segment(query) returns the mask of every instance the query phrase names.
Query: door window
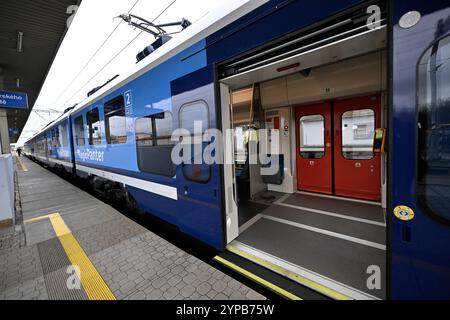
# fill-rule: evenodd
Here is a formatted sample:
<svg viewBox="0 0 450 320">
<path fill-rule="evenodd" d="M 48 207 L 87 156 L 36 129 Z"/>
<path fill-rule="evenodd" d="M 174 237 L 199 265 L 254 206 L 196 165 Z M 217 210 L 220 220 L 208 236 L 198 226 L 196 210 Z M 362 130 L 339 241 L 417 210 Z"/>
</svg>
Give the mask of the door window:
<svg viewBox="0 0 450 320">
<path fill-rule="evenodd" d="M 207 143 L 202 141 L 200 137 L 202 144 L 201 148 L 195 148 L 194 144 L 195 142 L 194 135 L 202 135 L 204 131 L 208 129 L 209 117 L 209 112 L 208 105 L 203 101 L 198 101 L 196 102 L 190 103 L 183 105 L 180 109 L 180 128 L 189 130 L 193 142 L 191 148 L 191 163 L 187 164 L 183 163 L 182 168 L 183 175 L 189 180 L 205 183 L 208 182 L 211 176 L 211 166 L 203 162 L 200 164 L 195 164 L 195 159 L 199 158 L 202 159 L 202 156 Z M 194 131 L 195 123 L 202 125 L 201 132 Z M 200 149 L 202 153 L 201 155 L 195 154 L 198 149 Z"/>
<path fill-rule="evenodd" d="M 82 116 L 81 115 L 77 117 L 74 122 L 75 128 L 75 138 L 77 146 L 81 146 L 85 144 L 84 125 L 84 121 Z"/>
<path fill-rule="evenodd" d="M 319 159 L 323 157 L 325 153 L 325 138 L 324 117 L 321 115 L 308 115 L 300 118 L 299 123 L 299 128 L 300 154 L 302 158 L 309 159 Z"/>
<path fill-rule="evenodd" d="M 416 191 L 420 202 L 430 212 L 443 219 L 450 220 L 450 92 L 449 88 L 450 82 L 450 35 L 436 42 L 424 53 L 419 63 L 418 70 L 418 174 Z"/>
<path fill-rule="evenodd" d="M 375 128 L 375 112 L 371 109 L 361 109 L 359 110 L 351 110 L 343 113 L 342 118 L 342 154 L 344 158 L 351 160 L 358 160 L 371 159 L 373 156 L 373 152 L 372 148 Z"/>
</svg>

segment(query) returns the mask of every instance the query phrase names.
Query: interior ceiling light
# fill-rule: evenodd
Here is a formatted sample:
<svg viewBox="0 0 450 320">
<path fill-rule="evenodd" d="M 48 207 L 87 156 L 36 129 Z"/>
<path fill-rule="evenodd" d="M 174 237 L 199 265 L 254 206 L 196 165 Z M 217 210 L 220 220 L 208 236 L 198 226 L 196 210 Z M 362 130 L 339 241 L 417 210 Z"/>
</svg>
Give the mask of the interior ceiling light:
<svg viewBox="0 0 450 320">
<path fill-rule="evenodd" d="M 277 69 L 277 72 L 281 72 L 291 69 L 296 68 L 300 66 L 300 63 L 299 62 L 289 65 L 281 67 Z"/>
</svg>

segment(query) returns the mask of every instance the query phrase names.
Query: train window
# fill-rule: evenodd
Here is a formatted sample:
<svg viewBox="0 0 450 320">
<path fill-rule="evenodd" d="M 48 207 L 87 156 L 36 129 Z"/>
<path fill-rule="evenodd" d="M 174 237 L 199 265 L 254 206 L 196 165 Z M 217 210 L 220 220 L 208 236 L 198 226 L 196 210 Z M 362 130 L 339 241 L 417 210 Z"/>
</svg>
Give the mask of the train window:
<svg viewBox="0 0 450 320">
<path fill-rule="evenodd" d="M 56 148 L 55 138 L 55 134 L 53 129 L 52 129 L 48 131 L 48 136 L 49 150 L 52 150 L 55 146 Z"/>
<path fill-rule="evenodd" d="M 445 220 L 450 220 L 450 92 L 449 88 L 450 80 L 450 35 L 436 42 L 426 50 L 419 62 L 418 67 L 418 151 L 417 194 L 419 202 L 429 212 Z"/>
<path fill-rule="evenodd" d="M 173 130 L 173 118 L 172 113 L 168 112 L 163 112 L 165 113 L 159 116 L 162 118 L 155 118 L 156 138 L 156 144 L 159 145 L 168 145 L 173 144 L 175 143 L 171 141 L 171 137 Z"/>
<path fill-rule="evenodd" d="M 88 135 L 89 145 L 97 145 L 101 143 L 101 137 L 100 122 L 98 108 L 94 108 L 86 114 L 88 130 Z"/>
<path fill-rule="evenodd" d="M 204 131 L 208 129 L 209 115 L 208 105 L 203 101 L 198 101 L 186 104 L 181 107 L 180 112 L 180 127 L 189 131 L 191 135 L 198 134 L 202 135 Z M 204 148 L 209 144 L 206 142 L 202 142 L 202 148 L 195 148 L 193 143 L 191 147 L 191 159 L 190 163 L 182 163 L 182 170 L 184 177 L 190 180 L 204 183 L 209 181 L 211 174 L 211 167 L 202 161 L 200 164 L 195 164 L 193 159 L 202 159 Z M 195 129 L 201 124 L 201 132 L 196 132 Z M 201 151 L 202 155 L 196 155 L 195 152 L 198 152 Z"/>
<path fill-rule="evenodd" d="M 50 156 L 53 155 L 53 151 L 52 138 L 52 131 L 50 130 L 51 131 L 47 131 L 46 136 L 47 151 Z"/>
<path fill-rule="evenodd" d="M 124 103 L 124 99 L 122 95 L 106 103 L 104 107 L 105 127 L 106 138 L 108 144 L 123 144 L 127 142 L 126 123 L 125 108 Z"/>
<path fill-rule="evenodd" d="M 85 141 L 84 124 L 83 118 L 80 114 L 80 116 L 76 118 L 74 122 L 75 132 L 75 136 L 76 144 L 79 146 L 85 145 Z"/>
<path fill-rule="evenodd" d="M 60 143 L 62 147 L 67 147 L 68 145 L 68 137 L 67 124 L 64 124 L 59 126 L 60 136 Z"/>
<path fill-rule="evenodd" d="M 321 115 L 308 115 L 300 118 L 299 123 L 299 129 L 300 138 L 299 136 L 300 146 L 300 154 L 302 158 L 311 159 L 319 159 L 323 157 L 325 153 L 325 136 L 324 117 Z"/>
<path fill-rule="evenodd" d="M 171 159 L 171 154 L 173 146 L 171 138 L 173 127 L 173 117 L 171 112 L 161 112 L 150 116 L 137 119 L 135 127 L 136 133 L 136 143 L 138 163 L 140 171 L 166 176 L 173 177 L 175 174 L 175 167 Z"/>
<path fill-rule="evenodd" d="M 351 110 L 343 113 L 342 118 L 342 153 L 345 159 L 358 160 L 371 159 L 373 156 L 373 142 L 375 126 L 375 112 L 371 109 L 362 109 L 358 110 Z"/>
<path fill-rule="evenodd" d="M 59 126 L 53 129 L 53 137 L 52 135 L 53 141 L 53 146 L 58 148 L 61 147 L 60 134 Z"/>
<path fill-rule="evenodd" d="M 171 137 L 173 129 L 173 118 L 172 113 L 168 112 L 161 112 L 153 115 L 142 118 L 136 119 L 136 139 L 137 145 L 149 145 L 156 146 L 169 145 L 173 144 Z"/>
</svg>

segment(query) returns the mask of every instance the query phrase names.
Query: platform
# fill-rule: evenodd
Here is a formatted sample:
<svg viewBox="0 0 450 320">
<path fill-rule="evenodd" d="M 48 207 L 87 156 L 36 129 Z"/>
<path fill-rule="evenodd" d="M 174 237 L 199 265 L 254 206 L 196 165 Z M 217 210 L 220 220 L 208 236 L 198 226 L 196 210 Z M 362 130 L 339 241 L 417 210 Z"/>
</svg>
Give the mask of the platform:
<svg viewBox="0 0 450 320">
<path fill-rule="evenodd" d="M 9 299 L 100 299 L 104 300 L 123 299 L 265 299 L 265 297 L 203 261 L 189 254 L 135 222 L 126 217 L 118 211 L 26 158 L 22 157 L 16 164 L 18 194 L 20 201 L 17 224 L 10 228 L 0 230 L 0 300 Z"/>
</svg>

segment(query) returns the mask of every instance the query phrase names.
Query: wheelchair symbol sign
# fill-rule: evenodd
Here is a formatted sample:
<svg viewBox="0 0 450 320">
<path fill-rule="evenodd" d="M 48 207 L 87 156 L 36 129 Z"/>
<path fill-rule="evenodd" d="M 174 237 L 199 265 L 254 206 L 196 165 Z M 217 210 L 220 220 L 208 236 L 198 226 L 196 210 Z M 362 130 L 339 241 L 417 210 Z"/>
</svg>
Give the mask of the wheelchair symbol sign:
<svg viewBox="0 0 450 320">
<path fill-rule="evenodd" d="M 409 207 L 400 205 L 400 206 L 395 207 L 394 211 L 394 215 L 399 219 L 403 221 L 409 221 L 413 219 L 415 215 L 414 211 Z"/>
</svg>

